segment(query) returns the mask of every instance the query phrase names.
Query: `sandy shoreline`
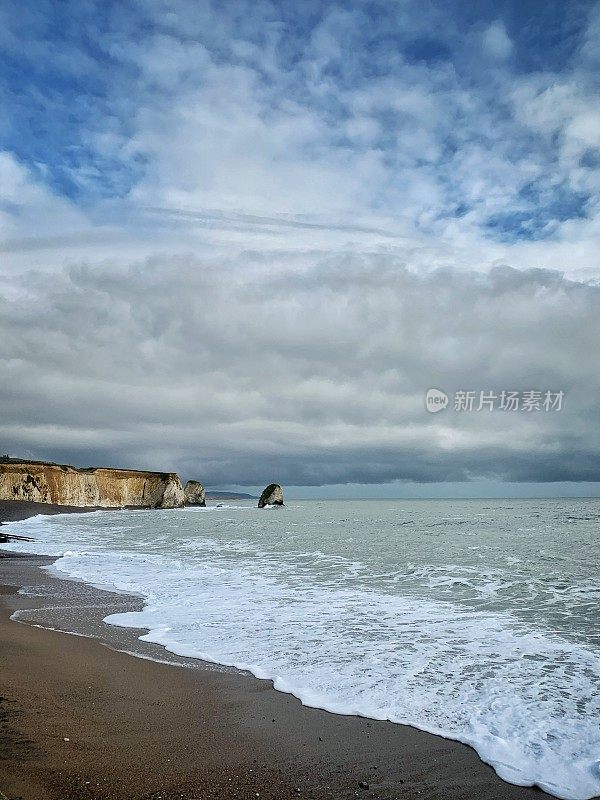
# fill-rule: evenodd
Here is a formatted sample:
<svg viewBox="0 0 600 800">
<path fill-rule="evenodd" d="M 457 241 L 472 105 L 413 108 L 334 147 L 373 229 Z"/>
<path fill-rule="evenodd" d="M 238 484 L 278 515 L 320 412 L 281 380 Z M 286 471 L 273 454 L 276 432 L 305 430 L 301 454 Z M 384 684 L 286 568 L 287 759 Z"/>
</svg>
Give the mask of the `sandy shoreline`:
<svg viewBox="0 0 600 800">
<path fill-rule="evenodd" d="M 128 649 L 135 642 L 136 632 L 121 633 L 130 641 L 114 642 L 114 630 L 100 621 L 118 603 L 139 604 L 138 600 L 86 588 L 85 603 L 75 584 L 72 593 L 65 596 L 64 582 L 43 573 L 38 566 L 52 562 L 50 558 L 4 555 L 0 560 L 0 652 L 2 656 L 2 699 L 0 703 L 0 789 L 9 799 L 46 800 L 77 798 L 189 800 L 196 798 L 420 798 L 480 798 L 504 800 L 548 797 L 543 791 L 507 785 L 467 746 L 396 724 L 339 716 L 302 706 L 297 699 L 273 690 L 271 683 L 230 670 L 207 669 L 201 662 L 193 662 L 194 669 L 137 658 L 104 645 Z M 44 598 L 16 594 L 20 586 L 41 587 L 58 593 L 63 610 L 69 602 L 80 623 L 99 638 L 83 638 L 12 621 L 9 616 L 17 609 L 29 609 L 49 604 Z M 16 519 L 32 514 L 31 508 L 0 507 L 0 517 Z M 154 659 L 165 653 L 159 648 L 139 643 L 138 647 Z"/>
</svg>

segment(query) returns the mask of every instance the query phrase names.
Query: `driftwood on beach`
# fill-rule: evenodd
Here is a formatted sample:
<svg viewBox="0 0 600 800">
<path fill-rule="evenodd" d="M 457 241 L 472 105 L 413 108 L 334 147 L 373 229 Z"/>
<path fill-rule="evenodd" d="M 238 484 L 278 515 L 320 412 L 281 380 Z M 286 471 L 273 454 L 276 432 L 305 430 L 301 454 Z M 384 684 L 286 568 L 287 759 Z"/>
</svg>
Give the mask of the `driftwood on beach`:
<svg viewBox="0 0 600 800">
<path fill-rule="evenodd" d="M 13 541 L 25 541 L 30 542 L 35 540 L 31 537 L 19 536 L 14 534 L 6 533 L 0 533 L 0 543 L 4 544 Z"/>
</svg>

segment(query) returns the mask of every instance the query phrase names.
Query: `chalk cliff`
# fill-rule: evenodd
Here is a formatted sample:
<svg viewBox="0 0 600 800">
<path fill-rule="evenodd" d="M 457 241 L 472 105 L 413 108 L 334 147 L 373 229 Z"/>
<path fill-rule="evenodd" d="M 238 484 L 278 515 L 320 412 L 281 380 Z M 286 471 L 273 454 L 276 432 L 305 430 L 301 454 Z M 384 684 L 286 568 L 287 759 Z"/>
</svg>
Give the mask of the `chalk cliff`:
<svg viewBox="0 0 600 800">
<path fill-rule="evenodd" d="M 127 506 L 155 508 L 171 508 L 184 506 L 184 492 L 178 474 L 104 468 L 79 469 L 69 466 L 40 462 L 0 461 L 0 500 L 22 500 L 80 507 L 102 507 L 106 508 Z"/>
</svg>

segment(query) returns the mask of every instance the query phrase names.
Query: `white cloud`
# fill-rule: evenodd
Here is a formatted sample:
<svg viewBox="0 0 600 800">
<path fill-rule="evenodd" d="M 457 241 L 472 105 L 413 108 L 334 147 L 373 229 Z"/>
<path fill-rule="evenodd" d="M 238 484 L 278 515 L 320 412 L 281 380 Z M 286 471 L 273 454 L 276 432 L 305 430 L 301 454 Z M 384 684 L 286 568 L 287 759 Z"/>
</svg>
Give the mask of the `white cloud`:
<svg viewBox="0 0 600 800">
<path fill-rule="evenodd" d="M 561 185 L 579 193 L 598 191 L 598 171 L 580 164 L 597 133 L 598 105 L 586 88 L 583 52 L 562 75 L 513 76 L 505 65 L 497 68 L 492 87 L 463 81 L 451 62 L 409 62 L 399 50 L 370 53 L 378 74 L 364 74 L 364 20 L 360 11 L 344 12 L 333 7 L 314 30 L 302 53 L 292 61 L 284 45 L 284 30 L 270 5 L 260 5 L 252 15 L 176 2 L 168 13 L 160 3 L 146 4 L 153 19 L 152 33 L 140 36 L 134 19 L 124 15 L 108 39 L 98 42 L 120 64 L 111 75 L 102 114 L 93 117 L 83 135 L 95 162 L 71 169 L 71 179 L 89 196 L 83 211 L 36 182 L 46 192 L 45 211 L 33 213 L 36 220 L 48 219 L 59 244 L 69 238 L 68 252 L 44 251 L 47 268 L 81 258 L 127 262 L 131 254 L 233 252 L 249 248 L 264 250 L 392 251 L 420 269 L 441 264 L 487 269 L 499 260 L 528 267 L 548 264 L 578 275 L 594 274 L 587 252 L 564 259 L 564 244 L 577 228 L 583 242 L 595 240 L 594 207 L 588 206 L 588 220 L 562 220 L 540 205 Z M 499 241 L 487 224 L 489 216 L 530 210 L 540 215 L 539 227 L 553 234 L 541 243 Z M 118 164 L 130 191 L 109 200 L 93 198 L 93 185 L 111 164 Z M 8 209 L 3 218 L 6 238 L 36 238 L 42 247 L 41 227 Z M 418 36 L 430 31 L 458 35 L 434 15 L 420 21 L 406 8 L 401 21 L 407 35 Z M 497 19 L 480 35 L 489 55 L 503 56 L 511 46 L 502 22 Z M 15 269 L 42 262 L 25 248 L 18 254 L 12 245 L 6 264 Z M 527 208 L 521 194 L 539 183 L 540 200 Z"/>
<path fill-rule="evenodd" d="M 482 42 L 485 53 L 494 59 L 503 60 L 507 59 L 511 54 L 513 49 L 513 45 L 511 40 L 507 33 L 504 23 L 500 20 L 496 20 L 487 27 L 482 36 Z"/>
</svg>

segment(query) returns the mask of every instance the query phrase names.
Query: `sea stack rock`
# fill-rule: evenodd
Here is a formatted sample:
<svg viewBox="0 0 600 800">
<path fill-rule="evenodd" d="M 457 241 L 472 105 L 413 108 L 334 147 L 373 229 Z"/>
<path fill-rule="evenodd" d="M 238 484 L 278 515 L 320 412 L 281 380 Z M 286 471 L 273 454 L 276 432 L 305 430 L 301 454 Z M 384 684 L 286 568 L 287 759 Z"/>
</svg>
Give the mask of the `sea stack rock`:
<svg viewBox="0 0 600 800">
<path fill-rule="evenodd" d="M 185 486 L 184 492 L 185 494 L 185 506 L 199 506 L 206 507 L 205 496 L 205 490 L 203 486 L 200 482 L 193 480 L 188 480 Z"/>
<path fill-rule="evenodd" d="M 284 505 L 283 498 L 283 492 L 282 487 L 278 484 L 273 483 L 268 485 L 262 493 L 258 503 L 258 508 L 262 508 L 273 505 L 282 506 Z"/>
</svg>

